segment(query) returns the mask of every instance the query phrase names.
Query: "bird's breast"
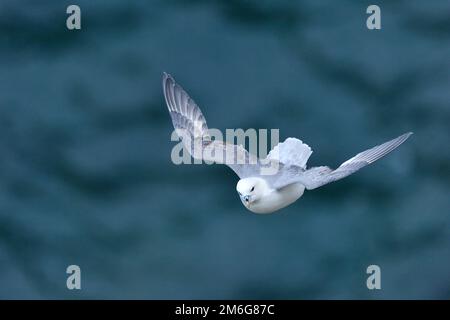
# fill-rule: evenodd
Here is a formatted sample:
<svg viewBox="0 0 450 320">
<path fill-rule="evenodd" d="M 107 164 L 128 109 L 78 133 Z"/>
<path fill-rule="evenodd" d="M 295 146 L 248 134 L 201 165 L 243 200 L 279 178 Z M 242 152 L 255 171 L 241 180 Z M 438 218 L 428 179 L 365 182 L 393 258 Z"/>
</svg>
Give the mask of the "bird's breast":
<svg viewBox="0 0 450 320">
<path fill-rule="evenodd" d="M 262 214 L 267 214 L 272 213 L 293 203 L 303 195 L 305 188 L 302 184 L 298 183 L 292 184 L 277 190 L 274 190 L 256 201 L 247 206 L 249 210 L 255 213 Z"/>
</svg>

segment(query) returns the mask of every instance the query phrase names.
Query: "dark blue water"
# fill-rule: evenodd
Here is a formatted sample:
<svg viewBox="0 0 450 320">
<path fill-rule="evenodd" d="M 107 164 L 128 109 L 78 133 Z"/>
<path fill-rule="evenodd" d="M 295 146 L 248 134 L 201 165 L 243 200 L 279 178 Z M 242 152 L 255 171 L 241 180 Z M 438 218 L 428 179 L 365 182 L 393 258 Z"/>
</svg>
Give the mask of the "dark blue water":
<svg viewBox="0 0 450 320">
<path fill-rule="evenodd" d="M 70 31 L 65 27 L 67 1 L 9 1 L 0 3 L 0 298 L 369 298 L 450 298 L 450 128 L 450 3 L 446 1 L 378 1 L 382 14 L 382 30 L 369 31 L 366 27 L 368 1 L 95 1 L 76 1 L 82 12 L 82 30 Z M 281 140 L 294 135 L 313 147 L 311 165 L 337 165 L 360 151 L 408 131 L 416 132 L 409 141 L 388 157 L 346 179 L 305 194 L 301 200 L 276 214 L 265 216 L 253 215 L 242 206 L 235 190 L 237 178 L 230 169 L 219 165 L 176 166 L 170 161 L 172 125 L 163 99 L 160 81 L 163 70 L 171 73 L 200 105 L 211 128 L 279 128 Z M 82 290 L 70 292 L 66 287 L 66 268 L 75 263 L 82 269 Z M 366 287 L 366 268 L 373 263 L 381 267 L 382 290 L 369 291 Z"/>
</svg>

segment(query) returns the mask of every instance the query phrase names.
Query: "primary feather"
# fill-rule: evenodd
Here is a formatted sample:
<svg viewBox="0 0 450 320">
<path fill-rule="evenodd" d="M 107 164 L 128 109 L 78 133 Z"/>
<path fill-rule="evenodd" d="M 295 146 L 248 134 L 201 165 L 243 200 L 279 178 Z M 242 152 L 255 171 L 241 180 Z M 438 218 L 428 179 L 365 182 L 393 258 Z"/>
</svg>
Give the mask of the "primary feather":
<svg viewBox="0 0 450 320">
<path fill-rule="evenodd" d="M 228 143 L 218 140 L 212 141 L 208 131 L 208 127 L 205 119 L 200 109 L 195 102 L 185 91 L 169 74 L 164 73 L 162 82 L 163 90 L 167 106 L 175 129 L 177 133 L 182 140 L 185 148 L 194 158 L 228 165 L 241 179 L 255 174 L 259 171 L 258 158 L 251 154 L 241 146 Z"/>
</svg>

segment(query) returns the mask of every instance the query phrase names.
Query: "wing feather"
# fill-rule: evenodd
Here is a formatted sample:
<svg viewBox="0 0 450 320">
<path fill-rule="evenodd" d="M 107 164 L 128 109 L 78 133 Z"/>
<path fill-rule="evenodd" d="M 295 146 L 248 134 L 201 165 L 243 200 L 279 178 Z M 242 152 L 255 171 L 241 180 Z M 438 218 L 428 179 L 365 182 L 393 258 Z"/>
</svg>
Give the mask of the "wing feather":
<svg viewBox="0 0 450 320">
<path fill-rule="evenodd" d="M 181 86 L 177 84 L 173 78 L 168 74 L 164 72 L 162 85 L 165 99 L 175 130 L 182 140 L 185 148 L 194 158 L 212 162 L 225 164 L 231 168 L 240 178 L 244 178 L 259 172 L 259 161 L 256 156 L 249 153 L 244 147 L 216 140 L 211 140 L 206 121 L 200 109 Z"/>
<path fill-rule="evenodd" d="M 372 148 L 360 153 L 348 160 L 342 163 L 337 169 L 333 170 L 327 166 L 315 167 L 305 170 L 299 167 L 284 167 L 276 177 L 272 178 L 272 183 L 275 188 L 281 188 L 292 183 L 299 182 L 304 185 L 309 190 L 314 189 L 337 180 L 339 180 L 348 176 L 366 166 L 378 160 L 394 150 L 407 140 L 413 132 L 409 132 L 380 145 Z"/>
</svg>

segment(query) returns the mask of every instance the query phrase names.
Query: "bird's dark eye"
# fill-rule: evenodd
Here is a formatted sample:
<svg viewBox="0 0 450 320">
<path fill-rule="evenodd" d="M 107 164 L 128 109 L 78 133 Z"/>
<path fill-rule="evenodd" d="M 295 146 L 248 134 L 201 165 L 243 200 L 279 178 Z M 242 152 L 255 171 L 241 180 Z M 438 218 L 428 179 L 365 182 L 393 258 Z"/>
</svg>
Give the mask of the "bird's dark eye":
<svg viewBox="0 0 450 320">
<path fill-rule="evenodd" d="M 252 187 L 251 192 L 253 192 L 255 187 Z"/>
</svg>

